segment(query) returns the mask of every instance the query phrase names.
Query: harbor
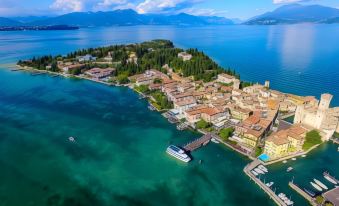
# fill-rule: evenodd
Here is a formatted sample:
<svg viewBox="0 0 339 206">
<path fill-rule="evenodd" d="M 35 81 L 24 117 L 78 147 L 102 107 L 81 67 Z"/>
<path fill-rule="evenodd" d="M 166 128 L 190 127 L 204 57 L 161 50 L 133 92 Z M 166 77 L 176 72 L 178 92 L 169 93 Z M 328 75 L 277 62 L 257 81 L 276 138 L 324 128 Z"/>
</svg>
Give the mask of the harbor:
<svg viewBox="0 0 339 206">
<path fill-rule="evenodd" d="M 208 133 L 199 138 L 187 144 L 183 147 L 186 151 L 191 152 L 199 148 L 208 144 L 211 140 L 213 136 L 211 133 Z"/>
</svg>

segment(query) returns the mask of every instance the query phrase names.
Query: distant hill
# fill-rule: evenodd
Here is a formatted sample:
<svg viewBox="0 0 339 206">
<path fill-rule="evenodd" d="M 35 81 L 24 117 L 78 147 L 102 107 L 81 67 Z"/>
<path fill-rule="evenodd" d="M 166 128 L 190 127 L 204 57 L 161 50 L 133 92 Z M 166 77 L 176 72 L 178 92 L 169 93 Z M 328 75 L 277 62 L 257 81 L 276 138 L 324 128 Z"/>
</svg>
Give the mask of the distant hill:
<svg viewBox="0 0 339 206">
<path fill-rule="evenodd" d="M 43 16 L 24 16 L 20 17 L 13 17 L 9 19 L 13 20 L 23 23 L 29 23 L 35 21 L 44 20 L 49 18 L 51 17 Z"/>
<path fill-rule="evenodd" d="M 323 23 L 325 20 L 334 18 L 339 17 L 339 9 L 317 5 L 309 5 L 291 4 L 280 7 L 272 12 L 268 12 L 262 15 L 253 18 L 243 23 L 251 25 L 256 24 L 262 25 L 281 24 L 286 24 L 303 23 L 307 22 L 316 23 Z"/>
<path fill-rule="evenodd" d="M 339 17 L 334 17 L 336 18 L 331 18 L 321 21 L 321 23 L 331 24 L 335 23 L 339 23 Z"/>
<path fill-rule="evenodd" d="M 7 18 L 0 17 L 0 26 L 20 26 L 21 24 L 20 22 Z"/>
<path fill-rule="evenodd" d="M 35 20 L 31 17 L 27 19 L 17 18 L 16 19 L 26 23 L 24 25 L 31 26 L 38 26 L 61 25 L 67 25 L 83 27 L 110 26 L 142 25 L 228 25 L 234 23 L 230 20 L 224 17 L 206 16 L 197 16 L 191 15 L 184 13 L 173 15 L 151 14 L 139 14 L 133 10 L 129 9 L 127 10 L 119 10 L 104 12 L 75 12 L 55 17 L 47 18 L 43 18 Z M 27 21 L 28 19 L 32 19 L 32 21 Z M 1 21 L 0 26 L 2 26 Z"/>
</svg>

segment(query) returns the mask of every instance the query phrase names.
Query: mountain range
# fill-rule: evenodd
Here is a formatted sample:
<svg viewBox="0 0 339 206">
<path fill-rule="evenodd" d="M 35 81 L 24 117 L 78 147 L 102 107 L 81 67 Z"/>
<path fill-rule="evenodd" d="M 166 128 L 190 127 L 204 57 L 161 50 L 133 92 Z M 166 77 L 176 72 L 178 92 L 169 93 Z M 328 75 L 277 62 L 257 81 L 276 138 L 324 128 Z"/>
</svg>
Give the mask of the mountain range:
<svg viewBox="0 0 339 206">
<path fill-rule="evenodd" d="M 69 25 L 82 27 L 103 26 L 115 26 L 138 25 L 228 25 L 233 24 L 232 20 L 223 17 L 209 16 L 196 16 L 183 13 L 172 15 L 150 14 L 139 14 L 133 10 L 130 9 L 126 10 L 119 10 L 103 12 L 75 12 L 66 14 L 59 16 L 47 18 L 35 18 L 31 17 L 28 19 L 34 19 L 31 21 L 27 21 L 27 17 L 24 22 L 19 17 L 10 19 L 6 18 L 0 18 L 0 26 L 37 26 L 60 25 Z"/>
<path fill-rule="evenodd" d="M 237 19 L 228 19 L 224 17 L 210 16 L 196 16 L 184 13 L 171 15 L 157 14 L 139 14 L 135 11 L 130 9 L 124 10 L 120 10 L 101 12 L 75 12 L 53 17 L 39 17 L 33 16 L 8 18 L 0 17 L 0 26 L 8 26 L 12 27 L 21 26 L 41 26 L 62 25 L 66 25 L 82 27 L 111 26 L 144 25 L 184 25 L 188 26 L 219 25 L 229 25 L 236 24 L 259 25 L 286 24 L 305 23 L 339 23 L 339 9 L 317 5 L 310 5 L 291 4 L 282 6 L 271 12 L 268 12 L 243 22 Z"/>
<path fill-rule="evenodd" d="M 274 11 L 263 14 L 250 19 L 243 24 L 252 25 L 260 25 L 283 24 L 307 23 L 339 23 L 338 18 L 339 20 L 339 9 L 328 7 L 317 5 L 306 5 L 294 4 L 290 4 L 278 8 Z"/>
</svg>

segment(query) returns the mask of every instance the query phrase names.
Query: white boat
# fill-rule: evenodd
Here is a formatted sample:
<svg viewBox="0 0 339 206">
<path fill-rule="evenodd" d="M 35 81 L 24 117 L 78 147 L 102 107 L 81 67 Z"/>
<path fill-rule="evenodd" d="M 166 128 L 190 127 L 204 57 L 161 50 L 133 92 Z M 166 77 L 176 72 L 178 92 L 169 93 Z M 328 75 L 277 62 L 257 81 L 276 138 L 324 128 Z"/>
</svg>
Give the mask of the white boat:
<svg viewBox="0 0 339 206">
<path fill-rule="evenodd" d="M 324 178 L 335 185 L 337 184 L 337 181 L 334 179 L 330 177 L 328 173 L 324 172 L 323 175 L 324 173 Z"/>
<path fill-rule="evenodd" d="M 266 183 L 267 188 L 268 187 L 270 187 L 275 183 L 273 182 L 268 182 L 270 183 Z"/>
<path fill-rule="evenodd" d="M 251 173 L 256 176 L 259 174 L 253 170 L 252 169 Z"/>
<path fill-rule="evenodd" d="M 185 152 L 185 151 L 178 147 L 174 145 L 170 145 L 167 149 L 166 152 L 170 155 L 184 162 L 188 162 L 192 160 L 191 159 Z"/>
<path fill-rule="evenodd" d="M 212 137 L 211 141 L 217 144 L 221 143 L 217 140 L 218 139 L 213 138 Z"/>
<path fill-rule="evenodd" d="M 71 142 L 75 142 L 75 138 L 74 137 L 70 137 L 67 139 Z"/>
<path fill-rule="evenodd" d="M 293 170 L 293 167 L 288 167 L 287 170 L 287 172 L 291 172 L 289 171 Z"/>
<path fill-rule="evenodd" d="M 309 183 L 316 189 L 321 192 L 322 191 L 324 190 L 319 186 L 316 184 L 312 182 Z"/>
<path fill-rule="evenodd" d="M 297 158 L 292 158 L 293 161 L 297 160 L 295 159 Z"/>
<path fill-rule="evenodd" d="M 258 168 L 266 173 L 268 172 L 268 170 L 265 166 L 261 165 L 259 165 Z"/>
<path fill-rule="evenodd" d="M 253 170 L 259 174 L 265 174 L 263 171 L 258 168 L 256 168 Z"/>
<path fill-rule="evenodd" d="M 302 157 L 306 157 L 306 155 L 302 155 Z"/>
<path fill-rule="evenodd" d="M 324 184 L 318 180 L 314 178 L 315 179 L 313 179 L 315 183 L 321 187 L 326 190 L 328 190 L 328 187 Z"/>
<path fill-rule="evenodd" d="M 283 162 L 284 164 L 288 162 L 286 161 L 285 159 Z"/>
</svg>

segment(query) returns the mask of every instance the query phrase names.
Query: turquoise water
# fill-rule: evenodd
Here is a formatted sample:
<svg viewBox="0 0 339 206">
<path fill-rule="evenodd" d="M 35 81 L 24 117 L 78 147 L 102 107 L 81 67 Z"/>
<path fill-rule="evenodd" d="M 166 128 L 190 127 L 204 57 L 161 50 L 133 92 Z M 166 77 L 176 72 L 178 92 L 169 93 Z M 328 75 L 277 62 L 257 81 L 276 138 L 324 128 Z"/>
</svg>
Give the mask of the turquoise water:
<svg viewBox="0 0 339 206">
<path fill-rule="evenodd" d="M 119 43 L 131 43 L 157 38 L 165 38 L 173 40 L 176 45 L 184 47 L 198 47 L 225 66 L 231 66 L 237 69 L 245 79 L 262 82 L 269 77 L 274 88 L 301 94 L 317 95 L 328 90 L 338 97 L 338 69 L 336 57 L 339 53 L 339 43 L 335 41 L 339 28 L 332 25 L 302 26 L 250 27 L 240 26 L 183 28 L 171 27 L 129 27 L 82 29 L 78 31 L 28 32 L 12 32 L 0 33 L 0 126 L 0 206 L 43 205 L 275 205 L 254 183 L 251 183 L 241 170 L 250 161 L 220 145 L 211 144 L 193 153 L 194 161 L 189 164 L 183 164 L 166 155 L 165 150 L 170 143 L 181 145 L 200 135 L 190 132 L 179 132 L 158 113 L 147 110 L 147 102 L 138 99 L 137 95 L 129 89 L 110 87 L 82 80 L 49 77 L 48 75 L 33 76 L 25 72 L 12 72 L 7 69 L 10 64 L 21 58 L 28 58 L 33 55 L 54 54 L 63 54 L 78 48 L 91 47 Z M 310 181 L 309 177 L 320 177 L 323 169 L 339 175 L 338 153 L 334 145 L 326 144 L 302 160 L 290 163 L 295 169 L 295 180 L 300 184 L 306 184 Z M 306 205 L 305 201 L 290 190 L 286 185 L 291 177 L 285 174 L 286 165 L 279 164 L 268 168 L 273 172 L 265 178 L 275 181 L 279 191 L 290 194 L 297 205 Z M 72 143 L 67 140 L 70 135 L 76 137 L 76 142 Z M 309 48 L 299 42 L 310 43 Z M 301 36 L 297 42 L 291 40 Z M 333 104 L 338 105 L 337 97 Z M 201 158 L 203 164 L 198 163 Z"/>
</svg>

